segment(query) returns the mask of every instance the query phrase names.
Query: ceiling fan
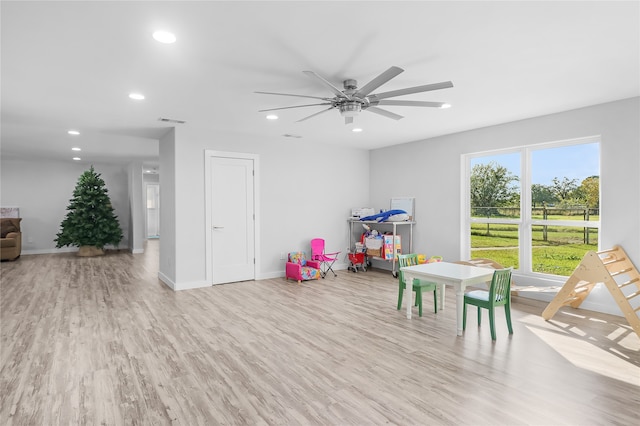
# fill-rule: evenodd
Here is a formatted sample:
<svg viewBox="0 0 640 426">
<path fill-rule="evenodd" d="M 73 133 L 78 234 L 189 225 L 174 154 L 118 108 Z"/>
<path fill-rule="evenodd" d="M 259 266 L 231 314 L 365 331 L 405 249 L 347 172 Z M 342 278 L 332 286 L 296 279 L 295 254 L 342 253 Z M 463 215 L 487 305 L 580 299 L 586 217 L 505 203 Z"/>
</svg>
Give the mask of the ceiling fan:
<svg viewBox="0 0 640 426">
<path fill-rule="evenodd" d="M 453 87 L 453 82 L 449 81 L 378 93 L 372 94 L 372 92 L 405 70 L 398 67 L 392 66 L 359 89 L 356 80 L 348 79 L 343 81 L 344 90 L 340 90 L 324 78 L 313 71 L 303 71 L 306 75 L 319 81 L 333 92 L 334 97 L 323 97 L 293 94 L 258 91 L 254 93 L 317 99 L 325 102 L 320 103 L 259 110 L 261 112 L 316 106 L 330 106 L 326 109 L 296 121 L 301 122 L 336 108 L 345 119 L 345 124 L 353 124 L 353 119 L 362 111 L 369 111 L 398 121 L 402 116 L 378 107 L 379 105 L 386 106 L 411 106 L 445 108 L 451 105 L 441 102 L 414 101 L 408 100 L 387 100 L 391 98 L 410 94 L 449 88 Z"/>
</svg>

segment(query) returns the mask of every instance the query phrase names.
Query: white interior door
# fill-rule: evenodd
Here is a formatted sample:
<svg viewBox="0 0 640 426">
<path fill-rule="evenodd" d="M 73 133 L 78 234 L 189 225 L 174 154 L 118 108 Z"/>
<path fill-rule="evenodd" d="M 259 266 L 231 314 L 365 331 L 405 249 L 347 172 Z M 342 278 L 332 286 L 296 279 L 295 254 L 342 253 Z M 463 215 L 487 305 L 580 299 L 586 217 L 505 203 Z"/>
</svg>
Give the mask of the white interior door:
<svg viewBox="0 0 640 426">
<path fill-rule="evenodd" d="M 210 157 L 210 201 L 211 247 L 212 283 L 217 284 L 250 280 L 255 279 L 255 237 L 254 204 L 254 163 L 253 159 L 241 158 Z"/>
</svg>

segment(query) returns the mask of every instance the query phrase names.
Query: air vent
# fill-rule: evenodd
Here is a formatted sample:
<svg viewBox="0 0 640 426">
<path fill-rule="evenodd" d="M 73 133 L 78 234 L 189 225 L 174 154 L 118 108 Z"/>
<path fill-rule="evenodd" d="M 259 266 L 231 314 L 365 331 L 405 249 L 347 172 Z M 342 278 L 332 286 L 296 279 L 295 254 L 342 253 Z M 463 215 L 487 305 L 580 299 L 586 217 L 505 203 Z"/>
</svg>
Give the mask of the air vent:
<svg viewBox="0 0 640 426">
<path fill-rule="evenodd" d="M 284 137 L 293 138 L 302 138 L 302 136 L 293 134 L 283 134 Z"/>
<path fill-rule="evenodd" d="M 171 123 L 178 124 L 183 124 L 187 122 L 183 120 L 181 120 L 173 119 L 160 117 L 158 120 L 159 121 Z"/>
</svg>

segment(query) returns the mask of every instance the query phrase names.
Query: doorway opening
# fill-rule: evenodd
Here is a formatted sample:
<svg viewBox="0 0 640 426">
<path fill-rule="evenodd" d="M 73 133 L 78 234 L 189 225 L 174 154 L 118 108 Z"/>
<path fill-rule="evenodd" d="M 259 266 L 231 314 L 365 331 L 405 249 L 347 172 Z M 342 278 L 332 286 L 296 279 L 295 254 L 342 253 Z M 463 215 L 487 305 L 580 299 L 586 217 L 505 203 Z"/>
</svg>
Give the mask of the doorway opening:
<svg viewBox="0 0 640 426">
<path fill-rule="evenodd" d="M 160 201 L 159 196 L 159 184 L 155 183 L 146 183 L 146 235 L 147 239 L 158 239 L 160 236 L 160 222 L 159 211 L 160 213 L 159 205 Z"/>
</svg>

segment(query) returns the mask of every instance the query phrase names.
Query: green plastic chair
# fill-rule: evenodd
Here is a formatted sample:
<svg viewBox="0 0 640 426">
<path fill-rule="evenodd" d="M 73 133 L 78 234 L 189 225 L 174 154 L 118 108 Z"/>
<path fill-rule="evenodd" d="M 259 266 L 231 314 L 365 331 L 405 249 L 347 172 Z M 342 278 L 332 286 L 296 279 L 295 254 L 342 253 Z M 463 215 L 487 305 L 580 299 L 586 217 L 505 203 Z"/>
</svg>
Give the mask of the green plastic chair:
<svg viewBox="0 0 640 426">
<path fill-rule="evenodd" d="M 481 290 L 476 290 L 465 293 L 464 297 L 463 320 L 463 331 L 466 327 L 467 304 L 477 306 L 478 312 L 478 327 L 481 323 L 481 308 L 487 309 L 489 313 L 490 325 L 492 340 L 496 340 L 495 323 L 495 315 L 494 310 L 496 306 L 504 306 L 509 335 L 513 333 L 510 311 L 510 300 L 511 268 L 494 271 L 489 291 Z"/>
<path fill-rule="evenodd" d="M 422 295 L 423 291 L 433 291 L 434 297 L 434 312 L 437 313 L 437 283 L 416 279 L 414 279 L 412 288 L 416 293 L 416 304 L 419 310 L 419 316 L 422 317 L 422 310 L 423 306 L 422 301 Z M 413 266 L 418 264 L 418 254 L 407 254 L 405 255 L 398 255 L 397 262 L 398 260 L 398 268 L 409 266 Z M 399 287 L 397 310 L 401 310 L 402 301 L 405 288 L 405 282 L 403 273 L 400 269 L 398 273 Z"/>
</svg>

